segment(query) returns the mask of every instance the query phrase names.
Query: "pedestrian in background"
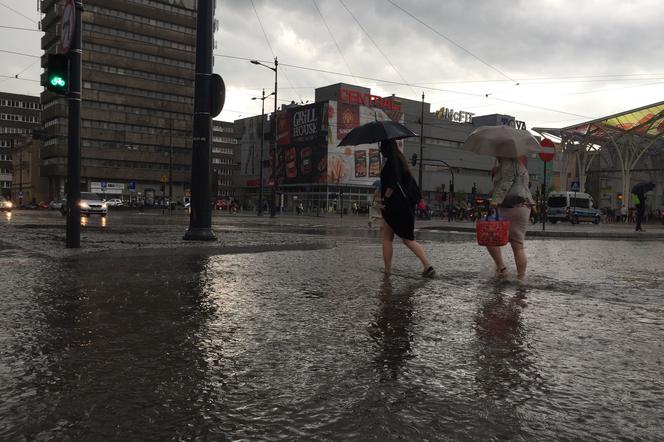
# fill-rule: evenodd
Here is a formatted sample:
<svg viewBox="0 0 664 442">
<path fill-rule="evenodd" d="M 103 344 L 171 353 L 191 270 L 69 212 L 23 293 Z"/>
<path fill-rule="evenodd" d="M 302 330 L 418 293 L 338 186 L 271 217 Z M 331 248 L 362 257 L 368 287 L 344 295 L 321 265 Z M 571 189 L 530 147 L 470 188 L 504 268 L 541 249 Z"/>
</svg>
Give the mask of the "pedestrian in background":
<svg viewBox="0 0 664 442">
<path fill-rule="evenodd" d="M 375 188 L 374 192 L 369 210 L 369 219 L 368 224 L 369 228 L 372 228 L 374 222 L 382 218 L 381 210 L 382 212 L 382 202 L 380 181 L 376 181 L 378 182 L 374 183 Z"/>
<path fill-rule="evenodd" d="M 513 252 L 517 270 L 517 278 L 523 280 L 525 276 L 527 265 L 527 258 L 524 245 L 526 231 L 532 207 L 535 203 L 529 190 L 529 175 L 525 165 L 526 156 L 521 156 L 517 158 L 497 158 L 497 165 L 495 169 L 492 204 L 498 207 L 499 218 L 511 221 L 509 233 L 509 241 Z M 501 253 L 501 248 L 491 246 L 486 248 L 496 264 L 496 276 L 506 276 L 508 272 Z"/>
<path fill-rule="evenodd" d="M 636 209 L 636 231 L 643 231 L 641 224 L 642 224 L 644 217 L 646 196 L 645 193 L 655 188 L 655 183 L 651 181 L 649 182 L 643 182 L 636 185 L 632 188 L 633 196 Z"/>
<path fill-rule="evenodd" d="M 383 244 L 384 272 L 389 275 L 391 271 L 393 252 L 393 242 L 395 234 L 401 238 L 403 242 L 417 257 L 423 265 L 422 277 L 435 277 L 435 271 L 431 264 L 425 251 L 420 244 L 415 241 L 414 232 L 414 224 L 415 220 L 414 211 L 415 207 L 410 205 L 399 186 L 404 190 L 408 182 L 412 177 L 407 161 L 394 140 L 383 140 L 380 145 L 380 152 L 386 160 L 381 171 L 381 195 L 384 206 L 382 214 L 384 220 L 383 237 Z"/>
</svg>

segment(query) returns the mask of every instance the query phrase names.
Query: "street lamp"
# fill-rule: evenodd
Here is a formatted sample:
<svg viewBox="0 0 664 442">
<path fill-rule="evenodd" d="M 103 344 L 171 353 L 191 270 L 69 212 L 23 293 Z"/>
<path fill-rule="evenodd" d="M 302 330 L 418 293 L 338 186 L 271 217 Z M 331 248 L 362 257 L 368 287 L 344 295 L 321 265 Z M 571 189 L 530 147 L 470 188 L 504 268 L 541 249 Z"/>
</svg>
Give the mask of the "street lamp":
<svg viewBox="0 0 664 442">
<path fill-rule="evenodd" d="M 271 198 L 272 202 L 271 206 L 270 217 L 276 217 L 276 205 L 277 169 L 277 121 L 276 123 L 277 115 L 277 109 L 278 71 L 278 61 L 276 56 L 274 59 L 274 67 L 264 64 L 257 60 L 250 60 L 252 64 L 263 66 L 275 72 L 274 97 L 274 118 L 273 149 L 272 167 L 274 184 L 273 185 Z"/>
<path fill-rule="evenodd" d="M 264 100 L 270 96 L 275 95 L 275 91 L 266 96 L 263 88 L 261 97 L 253 97 L 252 100 L 256 100 L 258 99 L 262 101 L 261 115 L 260 136 L 260 164 L 259 168 L 260 172 L 260 179 L 258 211 L 257 215 L 262 217 L 263 211 L 263 168 L 264 136 Z"/>
</svg>

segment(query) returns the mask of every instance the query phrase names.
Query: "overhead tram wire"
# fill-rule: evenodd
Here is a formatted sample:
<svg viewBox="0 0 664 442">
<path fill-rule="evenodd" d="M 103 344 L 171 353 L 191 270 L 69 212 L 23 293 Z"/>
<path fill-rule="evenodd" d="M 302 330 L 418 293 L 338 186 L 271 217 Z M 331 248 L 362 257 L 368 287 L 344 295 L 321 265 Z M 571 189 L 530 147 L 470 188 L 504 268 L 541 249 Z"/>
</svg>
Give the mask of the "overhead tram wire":
<svg viewBox="0 0 664 442">
<path fill-rule="evenodd" d="M 338 0 L 344 8 L 353 19 L 368 38 L 397 74 L 404 84 L 408 85 L 416 98 L 418 94 L 409 83 L 402 75 L 399 71 L 387 56 L 381 49 L 366 30 L 355 16 L 349 9 L 346 5 L 343 0 Z"/>
<path fill-rule="evenodd" d="M 328 25 L 328 24 L 317 3 L 316 0 L 312 0 L 313 3 L 327 30 L 336 47 L 338 52 L 350 74 L 355 78 L 355 77 L 344 55 L 343 54 L 337 41 Z"/>
<path fill-rule="evenodd" d="M 270 50 L 275 60 L 277 57 L 271 45 L 268 37 L 256 8 L 253 0 L 251 0 L 251 4 L 262 31 L 265 39 Z M 291 87 L 295 89 L 286 71 L 282 67 L 281 71 L 284 76 Z M 296 91 L 301 102 L 302 98 L 298 92 Z M 282 65 L 279 62 L 279 66 L 275 66 L 278 70 L 278 67 Z M 274 63 L 274 61 L 270 61 L 270 63 Z"/>
<path fill-rule="evenodd" d="M 23 56 L 37 58 L 41 58 L 41 56 L 34 55 L 25 53 L 12 51 L 4 50 L 0 49 L 0 52 L 14 55 L 18 55 Z"/>
<path fill-rule="evenodd" d="M 637 81 L 647 81 L 664 79 L 664 73 L 634 73 L 632 74 L 611 74 L 591 75 L 569 76 L 553 76 L 514 79 L 522 86 L 546 84 L 590 83 L 598 82 Z M 422 88 L 427 85 L 446 84 L 462 84 L 485 83 L 511 81 L 515 80 L 509 79 L 477 80 L 452 80 L 425 82 L 412 83 L 411 86 Z M 0 29 L 16 30 L 34 32 L 38 32 L 47 34 L 56 34 L 53 32 L 47 32 L 43 30 L 30 28 L 0 25 Z M 228 55 L 218 55 L 228 58 L 233 58 L 248 61 L 252 59 L 241 57 L 236 57 Z M 307 89 L 312 87 L 301 86 L 299 87 L 292 87 L 289 89 Z M 354 78 L 358 76 L 353 74 L 344 57 L 344 62 Z M 111 40 L 98 36 L 97 39 Z M 133 41 L 134 44 L 141 44 L 141 42 Z M 628 77 L 645 77 L 643 78 L 626 78 Z M 546 80 L 560 80 L 558 81 L 544 81 Z M 323 17 L 322 17 L 326 26 L 328 26 Z M 32 56 L 27 54 L 18 54 L 21 55 Z M 343 59 L 343 55 L 340 50 L 340 54 Z M 390 83 L 381 80 L 379 82 Z M 287 89 L 285 86 L 281 89 Z M 150 45 L 145 43 L 146 46 Z"/>
<path fill-rule="evenodd" d="M 279 62 L 279 64 L 288 67 L 322 73 L 347 77 L 352 77 L 359 79 L 388 84 L 403 86 L 407 86 L 412 88 L 413 84 L 405 82 L 375 78 L 358 75 L 352 75 L 340 72 L 302 66 Z M 481 94 L 444 89 L 429 87 L 424 87 L 424 89 L 441 92 L 445 92 L 476 97 L 484 97 L 484 94 Z M 215 56 L 240 60 L 249 61 L 253 59 L 243 57 L 233 56 L 222 54 L 212 54 Z M 271 61 L 257 60 L 268 64 Z"/>
<path fill-rule="evenodd" d="M 551 112 L 558 113 L 586 118 L 588 117 L 564 111 L 523 103 L 492 97 L 486 97 L 485 94 L 481 94 L 458 91 L 429 87 L 421 87 L 424 89 L 439 92 L 444 92 L 475 97 L 493 99 L 491 100 L 501 101 L 512 104 L 516 104 L 524 107 L 528 107 Z M 297 69 L 307 70 L 340 76 L 349 77 L 350 75 L 344 73 L 326 70 L 295 65 L 284 63 L 279 63 L 282 65 Z M 397 81 L 373 78 L 372 77 L 356 76 L 358 78 L 371 81 L 382 82 L 390 84 L 413 87 L 412 84 L 397 82 Z M 251 60 L 250 58 L 246 58 L 235 56 L 230 56 L 222 54 L 213 54 L 214 56 L 231 58 L 241 60 Z"/>
<path fill-rule="evenodd" d="M 12 8 L 1 2 L 0 1 L 0 6 L 2 6 L 11 11 L 32 22 L 33 23 L 38 24 L 38 22 L 20 12 Z"/>
<path fill-rule="evenodd" d="M 398 9 L 436 34 L 447 41 L 451 43 L 477 60 L 486 66 L 497 72 L 517 85 L 520 83 L 511 77 L 501 70 L 487 62 L 470 51 L 455 41 L 440 32 L 417 17 L 416 16 L 399 5 L 392 0 L 385 0 Z"/>
</svg>

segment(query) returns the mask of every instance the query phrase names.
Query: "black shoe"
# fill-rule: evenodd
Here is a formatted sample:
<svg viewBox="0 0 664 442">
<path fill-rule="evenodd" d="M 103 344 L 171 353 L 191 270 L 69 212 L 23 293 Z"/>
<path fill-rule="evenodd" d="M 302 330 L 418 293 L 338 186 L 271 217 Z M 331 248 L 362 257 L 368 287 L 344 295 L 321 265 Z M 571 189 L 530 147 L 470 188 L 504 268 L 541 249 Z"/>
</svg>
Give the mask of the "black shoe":
<svg viewBox="0 0 664 442">
<path fill-rule="evenodd" d="M 431 266 L 422 272 L 422 277 L 427 278 L 434 278 L 436 273 L 433 267 Z"/>
</svg>

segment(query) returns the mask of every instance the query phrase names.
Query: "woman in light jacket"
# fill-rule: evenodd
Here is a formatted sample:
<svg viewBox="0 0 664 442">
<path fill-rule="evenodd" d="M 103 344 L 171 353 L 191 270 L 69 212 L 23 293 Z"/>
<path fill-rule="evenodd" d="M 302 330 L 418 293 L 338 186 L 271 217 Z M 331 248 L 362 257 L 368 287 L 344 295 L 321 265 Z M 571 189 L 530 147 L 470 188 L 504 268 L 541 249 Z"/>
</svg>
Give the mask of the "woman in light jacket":
<svg viewBox="0 0 664 442">
<path fill-rule="evenodd" d="M 517 159 L 511 158 L 497 158 L 497 164 L 494 179 L 493 201 L 492 205 L 497 205 L 500 218 L 511 221 L 509 236 L 509 241 L 512 248 L 517 269 L 517 278 L 522 280 L 525 276 L 527 264 L 527 258 L 524 247 L 525 235 L 530 216 L 531 208 L 535 203 L 529 190 L 529 174 L 524 164 L 527 157 L 523 156 Z M 500 247 L 487 247 L 489 253 L 495 262 L 497 276 L 507 276 L 507 268 L 503 260 Z"/>
</svg>

